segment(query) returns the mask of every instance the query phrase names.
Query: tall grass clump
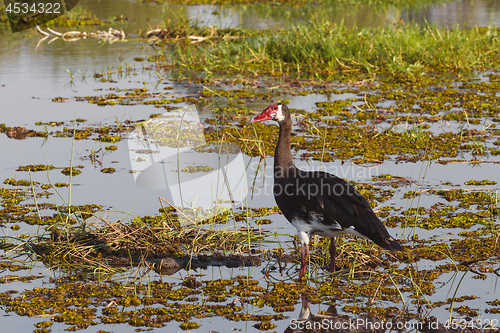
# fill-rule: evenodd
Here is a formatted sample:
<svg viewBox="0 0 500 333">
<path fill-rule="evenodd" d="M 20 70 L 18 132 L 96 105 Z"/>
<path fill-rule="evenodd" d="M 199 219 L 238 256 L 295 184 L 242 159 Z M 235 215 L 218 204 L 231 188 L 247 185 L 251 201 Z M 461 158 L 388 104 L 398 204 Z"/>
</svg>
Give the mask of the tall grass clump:
<svg viewBox="0 0 500 333">
<path fill-rule="evenodd" d="M 323 68 L 328 71 L 350 70 L 363 70 L 367 72 L 409 72 L 417 69 L 426 70 L 463 70 L 470 71 L 474 68 L 498 64 L 498 56 L 500 43 L 498 37 L 498 29 L 491 27 L 468 30 L 452 29 L 442 29 L 435 27 L 413 24 L 406 26 L 401 24 L 391 27 L 352 29 L 348 29 L 343 25 L 323 22 L 305 26 L 299 26 L 272 36 L 266 44 L 266 52 L 272 59 L 294 64 L 302 64 L 306 69 Z"/>
<path fill-rule="evenodd" d="M 347 72 L 400 74 L 407 75 L 421 75 L 427 72 L 466 72 L 497 67 L 500 63 L 500 48 L 499 31 L 496 27 L 477 28 L 468 30 L 439 28 L 435 26 L 399 23 L 391 26 L 367 28 L 346 28 L 342 23 L 336 24 L 323 20 L 317 20 L 310 24 L 304 24 L 277 31 L 265 30 L 260 36 L 208 44 L 192 45 L 178 45 L 166 57 L 172 64 L 191 69 L 205 69 L 210 72 L 231 73 L 253 73 L 257 75 L 271 75 L 276 76 L 293 74 L 320 76 L 324 78 Z"/>
</svg>

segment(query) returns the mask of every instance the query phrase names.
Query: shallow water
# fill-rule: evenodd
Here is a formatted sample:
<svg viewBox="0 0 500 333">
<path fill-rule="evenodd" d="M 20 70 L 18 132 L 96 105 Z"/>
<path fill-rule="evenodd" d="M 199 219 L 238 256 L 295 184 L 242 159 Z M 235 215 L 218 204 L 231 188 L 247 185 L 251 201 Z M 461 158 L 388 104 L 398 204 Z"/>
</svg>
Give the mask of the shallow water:
<svg viewBox="0 0 500 333">
<path fill-rule="evenodd" d="M 168 94 L 185 96 L 198 93 L 200 86 L 180 84 L 166 80 L 162 82 L 153 71 L 141 69 L 148 66 L 148 62 L 134 61 L 138 56 L 146 58 L 156 52 L 146 41 L 117 42 L 113 44 L 92 40 L 81 40 L 70 44 L 58 39 L 49 44 L 46 40 L 39 45 L 37 37 L 24 38 L 15 36 L 0 39 L 0 85 L 1 117 L 0 122 L 12 127 L 22 125 L 29 129 L 43 130 L 43 126 L 36 126 L 35 122 L 61 121 L 70 129 L 74 118 L 88 119 L 77 127 L 114 124 L 118 121 L 148 119 L 151 114 L 164 112 L 151 105 L 117 106 L 101 107 L 91 103 L 75 101 L 77 97 L 114 93 L 110 88 L 128 89 L 147 88 L 150 92 L 163 93 L 165 87 L 172 87 Z M 74 165 L 84 165 L 82 174 L 73 177 L 72 202 L 77 204 L 98 203 L 109 209 L 127 212 L 134 216 L 157 214 L 160 207 L 158 196 L 169 198 L 166 189 L 149 189 L 138 186 L 132 173 L 131 155 L 126 140 L 113 143 L 119 148 L 113 152 L 102 151 L 94 164 L 88 155 L 111 144 L 92 140 L 73 140 L 69 138 L 31 138 L 16 140 L 0 135 L 3 156 L 0 168 L 0 180 L 9 178 L 30 179 L 27 172 L 14 171 L 21 165 L 38 164 L 52 164 L 57 167 L 66 167 L 70 164 L 72 148 L 74 143 Z M 425 194 L 415 200 L 402 198 L 405 193 L 411 190 L 450 188 L 445 181 L 464 189 L 464 181 L 488 179 L 499 181 L 498 164 L 488 163 L 500 160 L 498 156 L 487 157 L 482 165 L 461 163 L 443 165 L 429 162 L 399 163 L 390 159 L 373 167 L 359 166 L 349 161 L 337 161 L 326 163 L 299 160 L 297 152 L 296 165 L 305 170 L 323 169 L 349 180 L 369 183 L 373 177 L 382 174 L 392 174 L 419 182 L 395 189 L 395 196 L 379 206 L 392 206 L 404 209 L 417 206 L 429 207 L 443 199 Z M 483 26 L 491 23 L 500 24 L 498 3 L 494 1 L 463 1 L 421 9 L 396 11 L 390 10 L 367 14 L 368 10 L 345 14 L 332 11 L 329 15 L 345 18 L 345 25 L 363 22 L 367 24 L 386 24 L 393 20 L 399 20 L 435 23 L 439 26 Z M 173 17 L 184 15 L 204 25 L 263 27 L 286 25 L 286 20 L 300 18 L 300 9 L 291 9 L 281 18 L 278 10 L 266 13 L 257 6 L 220 8 L 213 6 L 194 6 L 164 10 Z M 485 280 L 472 279 L 472 273 L 468 273 L 459 286 L 463 272 L 442 274 L 436 285 L 436 293 L 428 297 L 433 301 L 448 299 L 458 289 L 457 296 L 478 295 L 477 299 L 465 302 L 472 308 L 485 308 L 487 301 L 498 299 L 498 276 L 489 272 Z M 153 28 L 161 22 L 161 13 L 155 5 L 139 5 L 133 1 L 82 1 L 81 5 L 98 12 L 100 17 L 108 17 L 122 14 L 133 19 L 122 27 L 129 32 Z M 273 207 L 272 188 L 272 158 L 261 159 L 242 156 L 242 163 L 247 166 L 245 188 L 256 188 L 242 200 L 245 206 L 258 207 Z M 201 271 L 203 281 L 246 275 L 267 286 L 262 271 L 263 266 L 277 264 L 271 260 L 260 267 L 242 268 L 212 267 Z M 59 271 L 52 271 L 37 262 L 32 271 L 20 271 L 19 275 L 40 275 L 44 277 L 28 283 L 20 282 L 7 283 L 0 286 L 0 292 L 54 285 L 47 278 L 65 274 Z M 359 95 L 351 93 L 328 96 L 313 94 L 302 96 L 278 96 L 290 100 L 289 104 L 298 109 L 315 111 L 317 102 L 348 99 Z M 235 330 L 254 331 L 253 323 L 236 322 L 215 317 L 194 320 L 203 326 L 197 331 L 204 332 L 210 329 L 225 332 Z M 293 247 L 287 234 L 294 235 L 296 230 L 280 215 L 271 215 L 272 224 L 261 226 L 265 230 L 281 235 L 275 237 L 287 250 Z M 30 331 L 42 318 L 20 317 L 10 312 L 1 321 L 8 330 Z M 460 238 L 457 234 L 461 229 L 436 228 L 432 230 L 417 230 L 419 237 L 436 241 Z M 136 69 L 129 75 L 112 75 L 113 82 L 101 82 L 92 77 L 94 71 L 113 69 L 126 62 Z M 87 328 L 85 332 L 96 332 L 102 329 L 129 332 L 135 331 L 134 327 L 124 324 L 110 326 L 101 324 Z M 8 222 L 3 221 L 2 234 L 12 236 L 22 232 L 37 233 L 37 227 L 22 224 L 19 231 L 10 230 Z M 406 239 L 414 232 L 412 227 L 402 228 L 390 228 L 390 233 L 397 238 Z M 62 203 L 70 194 L 66 187 L 58 190 L 63 198 L 54 195 L 38 202 Z M 274 314 L 273 308 L 245 305 L 248 311 L 255 314 Z M 57 169 L 49 172 L 51 182 L 69 182 L 68 178 Z M 431 314 L 443 322 L 450 313 L 443 306 L 432 310 Z M 456 131 L 459 125 L 452 122 L 451 129 L 444 124 L 434 124 L 431 131 Z M 188 274 L 181 270 L 172 277 L 161 276 L 162 280 L 176 283 Z M 430 269 L 445 263 L 423 260 L 418 263 L 419 268 Z M 46 171 L 31 174 L 34 181 L 49 183 Z M 256 111 L 264 107 L 268 101 L 253 101 L 245 104 Z M 284 313 L 291 320 L 299 317 L 300 305 L 296 305 L 294 310 Z M 275 280 L 290 281 L 292 277 L 274 272 L 270 275 Z M 276 321 L 278 331 L 284 331 L 289 324 L 289 319 Z M 325 304 L 310 304 L 312 314 L 327 308 Z M 56 322 L 52 327 L 52 331 L 62 331 L 69 326 Z M 101 173 L 102 167 L 114 167 L 117 171 L 112 174 Z M 496 184 L 489 186 L 474 186 L 498 192 L 500 187 Z M 179 322 L 172 322 L 166 327 L 170 330 L 178 330 Z M 51 100 L 56 97 L 69 98 L 66 102 L 56 103 Z M 350 303 L 340 301 L 339 314 L 352 315 L 342 310 L 342 306 Z M 158 280 L 158 275 L 151 273 L 143 279 Z M 75 78 L 72 83 L 67 70 L 75 70 Z M 483 315 L 489 319 L 500 318 L 498 314 Z M 465 152 L 463 160 L 472 160 L 472 156 Z M 117 218 L 123 214 L 113 213 L 109 219 Z M 230 226 L 245 226 L 244 221 Z M 470 130 L 484 125 L 471 125 Z M 60 129 L 47 126 L 49 131 Z M 0 276 L 10 273 L 4 270 Z M 265 245 L 272 248 L 275 244 Z"/>
</svg>

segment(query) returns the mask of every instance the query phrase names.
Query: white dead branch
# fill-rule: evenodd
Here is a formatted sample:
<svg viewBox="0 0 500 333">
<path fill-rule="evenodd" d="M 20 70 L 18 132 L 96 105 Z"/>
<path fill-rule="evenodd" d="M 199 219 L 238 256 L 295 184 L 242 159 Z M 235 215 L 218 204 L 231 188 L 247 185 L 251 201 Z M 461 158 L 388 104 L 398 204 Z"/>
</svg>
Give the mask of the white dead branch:
<svg viewBox="0 0 500 333">
<path fill-rule="evenodd" d="M 117 30 L 110 27 L 108 31 L 87 32 L 73 31 L 69 31 L 64 33 L 60 33 L 49 28 L 47 28 L 48 32 L 44 31 L 37 25 L 37 31 L 46 36 L 40 41 L 42 41 L 51 36 L 60 37 L 65 41 L 75 41 L 80 39 L 93 38 L 97 38 L 102 39 L 107 41 L 111 44 L 119 40 L 124 40 L 126 35 L 122 30 Z"/>
</svg>

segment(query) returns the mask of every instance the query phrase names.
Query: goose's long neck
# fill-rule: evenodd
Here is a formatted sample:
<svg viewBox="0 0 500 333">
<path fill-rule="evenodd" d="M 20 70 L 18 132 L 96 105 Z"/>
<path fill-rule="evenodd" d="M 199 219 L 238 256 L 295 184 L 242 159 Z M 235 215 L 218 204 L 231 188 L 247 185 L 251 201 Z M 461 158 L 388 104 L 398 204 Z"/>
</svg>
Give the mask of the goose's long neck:
<svg viewBox="0 0 500 333">
<path fill-rule="evenodd" d="M 282 178 L 287 176 L 290 171 L 295 170 L 295 165 L 294 165 L 291 153 L 291 136 L 292 122 L 289 118 L 280 123 L 279 136 L 278 142 L 275 149 L 274 164 L 274 170 L 275 178 Z"/>
</svg>

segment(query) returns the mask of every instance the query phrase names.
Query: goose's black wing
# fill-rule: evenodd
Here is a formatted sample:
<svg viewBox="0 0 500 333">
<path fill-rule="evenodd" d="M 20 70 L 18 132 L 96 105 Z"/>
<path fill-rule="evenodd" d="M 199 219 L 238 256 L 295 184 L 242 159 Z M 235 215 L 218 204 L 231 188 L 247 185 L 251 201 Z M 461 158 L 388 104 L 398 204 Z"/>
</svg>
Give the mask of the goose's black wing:
<svg viewBox="0 0 500 333">
<path fill-rule="evenodd" d="M 325 172 L 307 172 L 298 170 L 294 175 L 277 181 L 274 186 L 279 185 L 283 193 L 278 197 L 275 187 L 275 194 L 276 200 L 284 214 L 290 221 L 295 216 L 306 213 L 324 217 L 322 223 L 328 225 L 339 225 L 344 229 L 352 227 L 355 231 L 368 238 L 384 249 L 393 250 L 402 250 L 401 245 L 391 237 L 384 226 L 375 214 L 364 197 L 351 185 L 341 178 Z"/>
</svg>

